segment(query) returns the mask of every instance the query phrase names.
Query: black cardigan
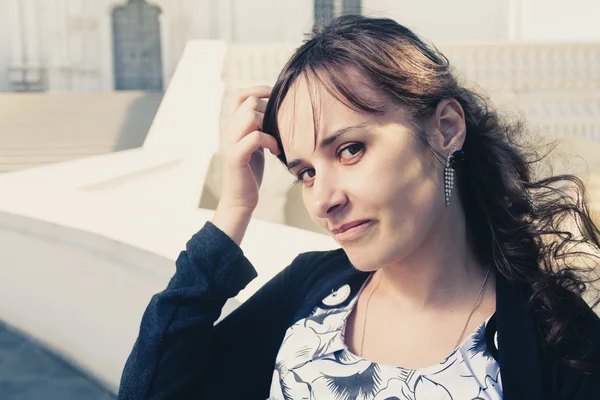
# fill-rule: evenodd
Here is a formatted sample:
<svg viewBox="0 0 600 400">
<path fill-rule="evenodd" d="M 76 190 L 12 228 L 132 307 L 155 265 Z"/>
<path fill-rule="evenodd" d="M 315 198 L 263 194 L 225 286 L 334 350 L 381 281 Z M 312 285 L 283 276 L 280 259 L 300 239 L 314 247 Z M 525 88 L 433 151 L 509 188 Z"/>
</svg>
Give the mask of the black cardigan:
<svg viewBox="0 0 600 400">
<path fill-rule="evenodd" d="M 276 355 L 288 327 L 298 320 L 309 315 L 313 308 L 333 291 L 346 284 L 350 285 L 353 295 L 369 275 L 352 267 L 343 250 L 302 253 L 293 262 L 223 320 L 215 325 L 226 300 L 237 295 L 256 275 L 256 271 L 237 245 L 225 234 L 209 222 L 188 242 L 176 261 L 176 272 L 165 290 L 153 297 L 143 316 L 139 335 L 123 371 L 118 399 L 268 399 Z M 552 359 L 544 352 L 536 325 L 526 310 L 529 290 L 497 276 L 496 319 L 499 351 L 493 351 L 500 365 L 505 400 L 569 399 L 600 399 L 600 377 L 577 372 Z M 594 353 L 593 362 L 599 365 L 600 321 L 590 309 L 583 307 L 584 322 L 597 333 L 589 347 Z"/>
</svg>

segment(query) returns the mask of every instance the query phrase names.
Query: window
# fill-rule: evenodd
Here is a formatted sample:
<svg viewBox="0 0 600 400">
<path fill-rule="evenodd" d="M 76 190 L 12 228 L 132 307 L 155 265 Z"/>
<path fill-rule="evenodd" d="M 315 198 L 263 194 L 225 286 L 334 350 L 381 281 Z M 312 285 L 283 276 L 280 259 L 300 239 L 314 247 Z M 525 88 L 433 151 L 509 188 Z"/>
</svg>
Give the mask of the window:
<svg viewBox="0 0 600 400">
<path fill-rule="evenodd" d="M 159 91 L 163 90 L 162 66 L 159 16 L 161 12 L 160 8 L 147 4 L 145 0 L 129 0 L 127 4 L 115 8 L 112 15 L 113 21 L 115 90 L 140 90 Z"/>
<path fill-rule="evenodd" d="M 361 0 L 314 0 L 314 20 L 316 25 L 324 26 L 331 22 L 337 16 L 349 14 L 361 14 Z"/>
</svg>

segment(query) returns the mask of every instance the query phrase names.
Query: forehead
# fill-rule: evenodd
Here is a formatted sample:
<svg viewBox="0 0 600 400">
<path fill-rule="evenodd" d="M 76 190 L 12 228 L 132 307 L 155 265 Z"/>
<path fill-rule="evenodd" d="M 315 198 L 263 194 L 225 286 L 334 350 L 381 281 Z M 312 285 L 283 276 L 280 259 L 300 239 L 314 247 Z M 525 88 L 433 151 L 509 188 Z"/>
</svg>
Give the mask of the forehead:
<svg viewBox="0 0 600 400">
<path fill-rule="evenodd" d="M 277 123 L 284 151 L 288 155 L 291 150 L 295 150 L 300 147 L 313 149 L 316 143 L 328 132 L 347 126 L 360 124 L 373 115 L 352 107 L 350 102 L 332 90 L 333 84 L 322 77 L 308 74 L 301 74 L 291 86 L 281 105 L 277 117 Z M 348 75 L 344 77 L 346 87 L 355 96 L 369 103 L 376 104 L 382 106 L 386 103 L 386 99 L 365 83 L 365 79 L 356 72 L 350 71 L 343 71 Z"/>
</svg>

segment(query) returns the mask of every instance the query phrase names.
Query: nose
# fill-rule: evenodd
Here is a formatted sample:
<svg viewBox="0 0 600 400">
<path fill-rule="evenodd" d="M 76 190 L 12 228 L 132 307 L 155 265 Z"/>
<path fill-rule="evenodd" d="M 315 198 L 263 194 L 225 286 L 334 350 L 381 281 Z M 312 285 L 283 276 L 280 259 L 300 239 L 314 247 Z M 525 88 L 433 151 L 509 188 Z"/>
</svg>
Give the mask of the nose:
<svg viewBox="0 0 600 400">
<path fill-rule="evenodd" d="M 339 180 L 331 176 L 324 176 L 322 175 L 315 177 L 312 188 L 309 194 L 311 211 L 314 216 L 318 218 L 329 218 L 333 212 L 338 211 L 343 208 L 347 201 L 347 197 L 345 193 L 342 189 Z"/>
</svg>

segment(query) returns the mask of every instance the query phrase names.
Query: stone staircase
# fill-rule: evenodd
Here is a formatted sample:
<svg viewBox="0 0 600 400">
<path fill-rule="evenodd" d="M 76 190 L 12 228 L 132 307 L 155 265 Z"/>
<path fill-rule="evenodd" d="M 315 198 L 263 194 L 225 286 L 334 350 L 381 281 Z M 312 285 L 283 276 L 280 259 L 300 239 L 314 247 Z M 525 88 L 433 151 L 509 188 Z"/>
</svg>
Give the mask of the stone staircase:
<svg viewBox="0 0 600 400">
<path fill-rule="evenodd" d="M 111 93 L 62 93 L 58 94 L 36 93 L 0 93 L 0 173 L 19 170 L 138 147 L 142 145 L 163 96 L 163 93 L 123 92 Z"/>
</svg>

